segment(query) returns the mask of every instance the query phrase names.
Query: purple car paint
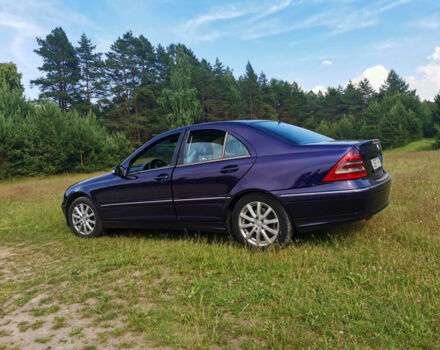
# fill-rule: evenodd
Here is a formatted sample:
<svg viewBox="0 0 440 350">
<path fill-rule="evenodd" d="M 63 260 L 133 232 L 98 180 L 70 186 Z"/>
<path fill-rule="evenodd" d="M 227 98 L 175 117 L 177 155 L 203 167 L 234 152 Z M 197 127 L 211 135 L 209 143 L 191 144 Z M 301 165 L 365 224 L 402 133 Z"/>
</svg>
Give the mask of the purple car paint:
<svg viewBox="0 0 440 350">
<path fill-rule="evenodd" d="M 67 189 L 62 206 L 69 225 L 69 207 L 78 198 L 88 198 L 96 210 L 103 228 L 168 228 L 183 227 L 220 231 L 228 229 L 234 207 L 246 195 L 259 194 L 279 203 L 286 212 L 295 231 L 326 224 L 358 220 L 368 218 L 386 207 L 389 201 L 391 179 L 381 166 L 374 169 L 374 165 L 383 163 L 380 145 L 377 140 L 357 141 L 337 141 L 304 129 L 272 121 L 253 120 L 249 121 L 219 122 L 194 125 L 169 131 L 153 138 L 132 154 L 110 173 L 75 184 Z M 323 182 L 324 178 L 341 159 L 354 148 L 362 157 L 366 175 L 362 178 L 341 181 Z M 170 159 L 148 159 L 150 150 Z M 76 227 L 82 227 L 82 221 Z M 272 226 L 278 232 L 279 228 Z"/>
</svg>

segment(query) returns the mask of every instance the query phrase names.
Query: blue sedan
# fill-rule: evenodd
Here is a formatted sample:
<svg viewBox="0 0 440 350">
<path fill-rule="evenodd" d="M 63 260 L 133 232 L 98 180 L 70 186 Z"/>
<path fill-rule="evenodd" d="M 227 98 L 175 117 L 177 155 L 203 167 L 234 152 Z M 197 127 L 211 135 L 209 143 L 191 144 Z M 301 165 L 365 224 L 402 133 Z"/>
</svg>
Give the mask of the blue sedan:
<svg viewBox="0 0 440 350">
<path fill-rule="evenodd" d="M 366 219 L 385 208 L 389 202 L 391 177 L 383 168 L 382 150 L 378 140 L 350 141 L 338 141 L 305 129 L 288 124 L 271 121 L 253 120 L 249 121 L 219 122 L 194 125 L 166 132 L 151 139 L 109 173 L 75 184 L 67 189 L 62 206 L 68 224 L 77 236 L 85 238 L 99 236 L 106 228 L 188 228 L 215 231 L 230 231 L 237 240 L 250 247 L 266 248 L 273 245 L 283 246 L 289 243 L 295 231 L 322 225 Z"/>
</svg>

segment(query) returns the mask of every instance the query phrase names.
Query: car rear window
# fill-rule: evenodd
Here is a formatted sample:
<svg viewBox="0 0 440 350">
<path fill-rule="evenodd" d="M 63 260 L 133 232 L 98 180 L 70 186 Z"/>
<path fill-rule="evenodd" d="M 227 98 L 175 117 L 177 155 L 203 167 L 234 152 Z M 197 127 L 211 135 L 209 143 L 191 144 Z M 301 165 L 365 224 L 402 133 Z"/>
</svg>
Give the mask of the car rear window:
<svg viewBox="0 0 440 350">
<path fill-rule="evenodd" d="M 298 144 L 305 144 L 322 142 L 333 141 L 333 139 L 312 131 L 299 127 L 289 124 L 281 122 L 260 122 L 258 123 L 254 123 L 253 126 L 276 136 L 282 139 L 291 143 Z"/>
</svg>

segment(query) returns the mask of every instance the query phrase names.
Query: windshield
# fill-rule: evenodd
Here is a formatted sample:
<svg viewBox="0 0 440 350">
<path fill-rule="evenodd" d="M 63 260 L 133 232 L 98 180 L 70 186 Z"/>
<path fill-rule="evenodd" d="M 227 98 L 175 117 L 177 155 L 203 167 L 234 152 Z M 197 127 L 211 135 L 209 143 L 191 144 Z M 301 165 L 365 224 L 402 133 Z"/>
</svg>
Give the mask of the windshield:
<svg viewBox="0 0 440 350">
<path fill-rule="evenodd" d="M 333 139 L 312 131 L 286 123 L 275 122 L 263 122 L 255 123 L 252 125 L 261 130 L 265 131 L 291 143 L 298 144 L 307 144 L 312 143 L 333 141 Z"/>
</svg>

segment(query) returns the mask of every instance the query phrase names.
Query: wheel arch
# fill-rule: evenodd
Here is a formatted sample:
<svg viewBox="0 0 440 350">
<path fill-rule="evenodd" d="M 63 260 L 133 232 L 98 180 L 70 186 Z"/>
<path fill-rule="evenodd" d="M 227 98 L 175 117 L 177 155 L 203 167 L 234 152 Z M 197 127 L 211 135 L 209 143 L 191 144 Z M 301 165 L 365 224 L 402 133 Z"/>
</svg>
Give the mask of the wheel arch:
<svg viewBox="0 0 440 350">
<path fill-rule="evenodd" d="M 290 219 L 292 226 L 296 228 L 294 219 L 286 206 L 279 199 L 279 198 L 274 195 L 270 192 L 264 190 L 258 189 L 250 189 L 241 192 L 232 197 L 232 198 L 226 209 L 226 226 L 229 233 L 233 232 L 232 231 L 232 213 L 236 204 L 237 204 L 240 199 L 247 195 L 252 194 L 263 194 L 268 196 L 277 201 L 285 210 Z"/>
<path fill-rule="evenodd" d="M 91 201 L 91 197 L 85 192 L 79 191 L 71 194 L 70 195 L 67 199 L 66 206 L 67 211 L 74 200 L 80 197 L 88 197 Z"/>
<path fill-rule="evenodd" d="M 67 199 L 66 202 L 65 212 L 66 220 L 67 225 L 70 226 L 69 215 L 68 216 L 69 210 L 69 209 L 74 200 L 81 197 L 86 197 L 92 201 L 93 202 L 94 202 L 90 196 L 90 195 L 85 192 L 81 191 L 77 191 L 70 194 Z"/>
</svg>

